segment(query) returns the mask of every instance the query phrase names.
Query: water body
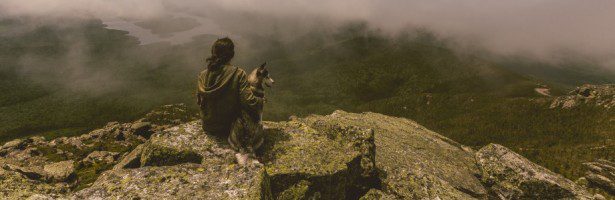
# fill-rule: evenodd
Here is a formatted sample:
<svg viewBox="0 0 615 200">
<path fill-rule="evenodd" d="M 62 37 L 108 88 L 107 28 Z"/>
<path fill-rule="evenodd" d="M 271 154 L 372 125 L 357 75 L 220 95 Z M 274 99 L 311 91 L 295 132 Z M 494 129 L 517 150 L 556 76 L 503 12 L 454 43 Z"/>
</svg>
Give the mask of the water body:
<svg viewBox="0 0 615 200">
<path fill-rule="evenodd" d="M 141 45 L 163 42 L 167 42 L 173 44 L 183 44 L 192 41 L 193 37 L 205 34 L 223 36 L 231 36 L 231 34 L 221 28 L 212 20 L 202 17 L 184 14 L 174 14 L 170 17 L 182 17 L 195 19 L 201 24 L 189 30 L 171 33 L 171 35 L 166 34 L 162 35 L 155 34 L 150 30 L 134 24 L 138 21 L 129 21 L 121 19 L 103 19 L 103 23 L 110 29 L 127 31 L 129 36 L 133 36 L 139 39 Z"/>
</svg>

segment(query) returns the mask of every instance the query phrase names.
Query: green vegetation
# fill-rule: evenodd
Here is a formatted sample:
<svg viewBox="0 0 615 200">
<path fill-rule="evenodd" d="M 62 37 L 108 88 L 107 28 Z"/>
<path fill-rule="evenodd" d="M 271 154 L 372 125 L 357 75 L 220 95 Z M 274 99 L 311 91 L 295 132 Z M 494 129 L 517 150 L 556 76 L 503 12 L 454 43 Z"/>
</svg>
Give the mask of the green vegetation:
<svg viewBox="0 0 615 200">
<path fill-rule="evenodd" d="M 534 66 L 531 61 L 489 59 L 474 54 L 460 55 L 449 48 L 449 42 L 440 39 L 424 30 L 413 31 L 390 38 L 359 23 L 342 27 L 332 33 L 315 31 L 296 36 L 293 40 L 277 40 L 275 32 L 269 36 L 246 34 L 238 41 L 249 45 L 240 45 L 235 63 L 243 67 L 269 60 L 270 71 L 277 85 L 268 91 L 265 120 L 283 120 L 292 115 L 327 114 L 337 109 L 355 112 L 370 111 L 412 119 L 425 126 L 463 144 L 477 148 L 489 143 L 499 143 L 554 171 L 574 179 L 582 174 L 580 163 L 598 158 L 615 159 L 614 123 L 615 111 L 586 106 L 567 110 L 549 109 L 550 98 L 539 95 L 533 91 L 538 85 L 547 84 L 555 94 L 567 91 L 562 85 L 588 80 L 574 80 L 568 75 L 542 79 L 541 73 L 532 73 L 532 77 L 513 71 L 515 63 L 522 63 L 526 69 Z M 123 31 L 108 30 L 98 21 L 68 23 L 63 26 L 38 25 L 19 34 L 4 34 L 5 30 L 22 30 L 31 21 L 23 20 L 5 20 L 0 23 L 0 123 L 0 142 L 37 133 L 51 137 L 81 134 L 110 121 L 130 121 L 138 118 L 157 105 L 185 102 L 191 110 L 196 110 L 193 97 L 195 78 L 215 36 L 204 35 L 189 43 L 180 45 L 154 44 L 141 46 Z"/>
<path fill-rule="evenodd" d="M 199 70 L 197 65 L 192 66 L 186 63 L 200 58 L 182 58 L 182 52 L 193 50 L 186 47 L 174 47 L 170 49 L 166 46 L 139 46 L 135 38 L 129 37 L 122 31 L 104 29 L 100 21 L 78 22 L 67 21 L 65 26 L 45 25 L 31 25 L 29 20 L 10 23 L 0 23 L 14 30 L 19 30 L 34 27 L 22 33 L 10 34 L 0 34 L 0 82 L 0 142 L 35 134 L 41 134 L 49 138 L 82 134 L 87 131 L 105 124 L 110 121 L 130 121 L 142 116 L 156 106 L 178 102 L 188 102 L 193 105 L 192 91 L 195 77 Z M 163 47 L 168 56 L 157 56 Z M 186 49 L 181 51 L 175 49 Z"/>
</svg>

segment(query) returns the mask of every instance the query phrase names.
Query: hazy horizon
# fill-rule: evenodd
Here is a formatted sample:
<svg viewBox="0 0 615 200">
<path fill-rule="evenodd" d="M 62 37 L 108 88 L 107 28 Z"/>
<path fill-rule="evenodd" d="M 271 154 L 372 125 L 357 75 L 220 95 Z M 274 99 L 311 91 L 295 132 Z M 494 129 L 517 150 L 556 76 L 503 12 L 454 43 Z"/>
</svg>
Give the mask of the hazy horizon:
<svg viewBox="0 0 615 200">
<path fill-rule="evenodd" d="M 167 17 L 179 14 L 212 21 L 207 25 L 214 27 L 193 31 L 188 37 L 197 34 L 199 30 L 206 34 L 224 33 L 231 34 L 237 30 L 253 30 L 266 35 L 270 24 L 292 21 L 297 23 L 286 31 L 291 38 L 294 32 L 302 32 L 318 26 L 335 26 L 350 21 L 364 21 L 374 28 L 393 36 L 403 30 L 422 28 L 432 31 L 442 38 L 451 39 L 461 46 L 480 47 L 499 55 L 521 55 L 556 63 L 562 58 L 572 54 L 594 61 L 609 69 L 615 69 L 615 26 L 610 25 L 615 16 L 615 2 L 603 0 L 594 1 L 550 0 L 534 1 L 530 0 L 502 1 L 474 0 L 456 1 L 452 0 L 418 1 L 389 0 L 385 1 L 366 0 L 350 1 L 310 1 L 304 0 L 294 1 L 272 0 L 265 1 L 243 0 L 209 0 L 205 1 L 189 0 L 172 1 L 168 0 L 129 0 L 125 1 L 113 0 L 64 0 L 60 1 L 48 0 L 23 1 L 19 0 L 5 0 L 0 3 L 0 17 L 19 17 L 24 16 L 50 18 L 96 18 L 106 20 L 126 19 L 132 21 L 139 21 Z M 219 29 L 231 23 L 234 30 Z M 245 18 L 235 17 L 234 15 L 249 15 L 255 17 Z"/>
</svg>

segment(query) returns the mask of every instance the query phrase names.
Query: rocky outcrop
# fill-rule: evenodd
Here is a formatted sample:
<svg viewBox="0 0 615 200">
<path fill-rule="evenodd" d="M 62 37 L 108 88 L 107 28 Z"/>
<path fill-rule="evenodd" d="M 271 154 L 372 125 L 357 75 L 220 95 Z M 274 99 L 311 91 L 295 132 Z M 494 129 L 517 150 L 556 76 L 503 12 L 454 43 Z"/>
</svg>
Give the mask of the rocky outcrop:
<svg viewBox="0 0 615 200">
<path fill-rule="evenodd" d="M 33 194 L 55 197 L 61 196 L 74 190 L 89 186 L 100 173 L 113 167 L 121 156 L 147 140 L 143 133 L 150 132 L 156 132 L 167 127 L 173 126 L 173 124 L 163 124 L 167 121 L 144 122 L 157 119 L 161 116 L 173 116 L 182 115 L 185 111 L 181 105 L 170 105 L 158 109 L 155 113 L 148 114 L 149 118 L 144 118 L 132 123 L 122 123 L 112 122 L 101 128 L 79 136 L 71 137 L 62 137 L 47 141 L 44 137 L 33 137 L 9 141 L 0 147 L 0 199 L 7 197 L 13 197 L 21 199 Z M 170 120 L 176 123 L 181 123 L 183 118 Z"/>
<path fill-rule="evenodd" d="M 188 123 L 170 128 L 155 134 L 145 143 L 139 146 L 125 157 L 114 167 L 115 169 L 128 168 L 133 168 L 149 166 L 169 166 L 184 163 L 200 163 L 204 162 L 227 163 L 232 163 L 234 156 L 234 152 L 223 143 L 212 137 L 204 134 L 198 121 Z"/>
<path fill-rule="evenodd" d="M 572 91 L 567 95 L 561 96 L 554 99 L 550 106 L 552 108 L 562 108 L 567 109 L 575 107 L 581 105 L 586 105 L 597 106 L 602 107 L 608 109 L 615 107 L 615 84 L 594 85 L 586 84 L 579 87 Z"/>
<path fill-rule="evenodd" d="M 44 196 L 56 198 L 61 197 L 66 193 L 70 191 L 70 186 L 66 183 L 48 183 L 38 180 L 27 177 L 23 174 L 17 171 L 11 170 L 6 170 L 0 167 L 0 199 L 24 199 L 31 198 L 34 196 Z"/>
<path fill-rule="evenodd" d="M 520 155 L 500 145 L 494 144 L 490 144 L 480 149 L 476 154 L 476 159 L 481 172 L 482 182 L 489 188 L 493 195 L 502 199 L 589 199 L 593 198 L 584 189 L 560 175 L 554 173 L 545 168 L 533 163 Z"/>
<path fill-rule="evenodd" d="M 592 199 L 583 188 L 568 180 L 533 163 L 500 145 L 489 145 L 477 152 L 425 128 L 410 120 L 373 113 L 351 113 L 337 111 L 327 116 L 314 115 L 303 118 L 293 118 L 285 122 L 264 122 L 266 141 L 257 153 L 261 163 L 253 163 L 247 166 L 240 166 L 234 163 L 234 152 L 221 140 L 203 133 L 200 123 L 196 121 L 174 125 L 161 125 L 142 119 L 134 123 L 121 124 L 114 123 L 77 139 L 67 138 L 54 142 L 53 149 L 41 146 L 35 147 L 21 142 L 13 142 L 6 146 L 7 151 L 0 161 L 7 167 L 0 168 L 0 196 L 10 198 L 23 198 L 114 199 L 357 199 L 541 199 Z M 23 152 L 33 148 L 40 149 L 28 151 L 42 164 L 67 165 L 74 159 L 75 173 L 55 172 L 60 178 L 53 181 L 35 177 L 37 172 L 45 173 L 44 167 L 38 169 L 32 165 L 20 165 L 14 156 L 23 156 Z M 77 149 L 87 149 L 91 142 L 82 138 L 106 138 L 115 141 L 142 141 L 131 144 L 127 153 L 104 149 L 85 153 L 64 148 L 66 144 Z M 64 151 L 62 159 L 51 161 L 43 155 L 58 149 Z M 96 174 L 96 180 L 84 185 L 81 177 L 88 173 Z M 148 139 L 137 131 L 152 131 Z M 51 141 L 40 144 L 51 145 Z"/>
<path fill-rule="evenodd" d="M 353 127 L 372 130 L 375 132 L 376 164 L 380 170 L 379 179 L 383 190 L 400 198 L 409 199 L 461 199 L 484 198 L 487 193 L 475 175 L 479 173 L 474 161 L 474 153 L 471 149 L 429 130 L 413 121 L 401 118 L 397 118 L 374 113 L 359 114 L 337 111 L 330 115 L 324 116 L 312 116 L 302 119 L 321 131 L 334 134 L 349 127 Z"/>
<path fill-rule="evenodd" d="M 324 121 L 319 121 L 315 116 L 302 119 L 295 118 L 288 122 L 271 122 L 265 123 L 265 131 L 267 138 L 263 148 L 263 161 L 271 180 L 271 187 L 274 196 L 279 196 L 285 199 L 295 199 L 290 197 L 333 199 L 356 199 L 368 190 L 378 185 L 375 158 L 374 130 L 350 125 L 328 123 Z"/>
<path fill-rule="evenodd" d="M 66 181 L 70 178 L 75 175 L 75 171 L 74 162 L 75 161 L 69 160 L 65 161 L 62 161 L 45 165 L 43 169 L 46 175 L 51 179 L 58 182 L 65 181 Z"/>
<path fill-rule="evenodd" d="M 103 173 L 93 185 L 92 187 L 77 192 L 72 198 L 79 199 L 208 199 L 212 200 L 255 199 L 271 199 L 266 175 L 262 166 L 241 167 L 236 165 L 218 165 L 213 163 L 193 164 L 185 163 L 180 165 L 157 167 L 147 167 L 132 169 L 111 170 Z"/>
<path fill-rule="evenodd" d="M 601 159 L 594 162 L 588 162 L 583 164 L 588 170 L 584 177 L 587 187 L 594 188 L 602 190 L 611 195 L 615 197 L 615 163 L 605 160 Z"/>
</svg>

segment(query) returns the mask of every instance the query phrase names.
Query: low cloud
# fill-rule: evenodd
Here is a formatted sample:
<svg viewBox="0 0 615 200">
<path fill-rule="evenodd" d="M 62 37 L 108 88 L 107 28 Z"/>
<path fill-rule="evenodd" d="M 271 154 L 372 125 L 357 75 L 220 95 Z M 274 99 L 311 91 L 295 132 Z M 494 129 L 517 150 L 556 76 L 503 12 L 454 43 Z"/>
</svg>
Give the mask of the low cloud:
<svg viewBox="0 0 615 200">
<path fill-rule="evenodd" d="M 316 19 L 335 24 L 351 20 L 360 20 L 368 22 L 372 27 L 392 33 L 414 27 L 426 28 L 445 38 L 453 38 L 462 44 L 480 46 L 501 55 L 513 55 L 520 54 L 550 60 L 556 59 L 561 51 L 570 52 L 597 60 L 612 69 L 615 68 L 613 57 L 615 53 L 615 27 L 611 24 L 615 16 L 615 1 L 607 0 L 582 1 L 574 0 L 434 0 L 427 1 L 417 0 L 292 0 L 104 0 L 3 0 L 0 4 L 0 16 L 46 16 L 145 19 L 159 17 L 178 12 L 188 13 L 214 19 L 220 23 L 225 23 L 225 16 L 247 13 L 269 19 L 291 19 L 307 21 Z M 245 22 L 241 23 L 258 27 L 258 23 Z M 255 22 L 263 19 L 253 18 Z"/>
</svg>

